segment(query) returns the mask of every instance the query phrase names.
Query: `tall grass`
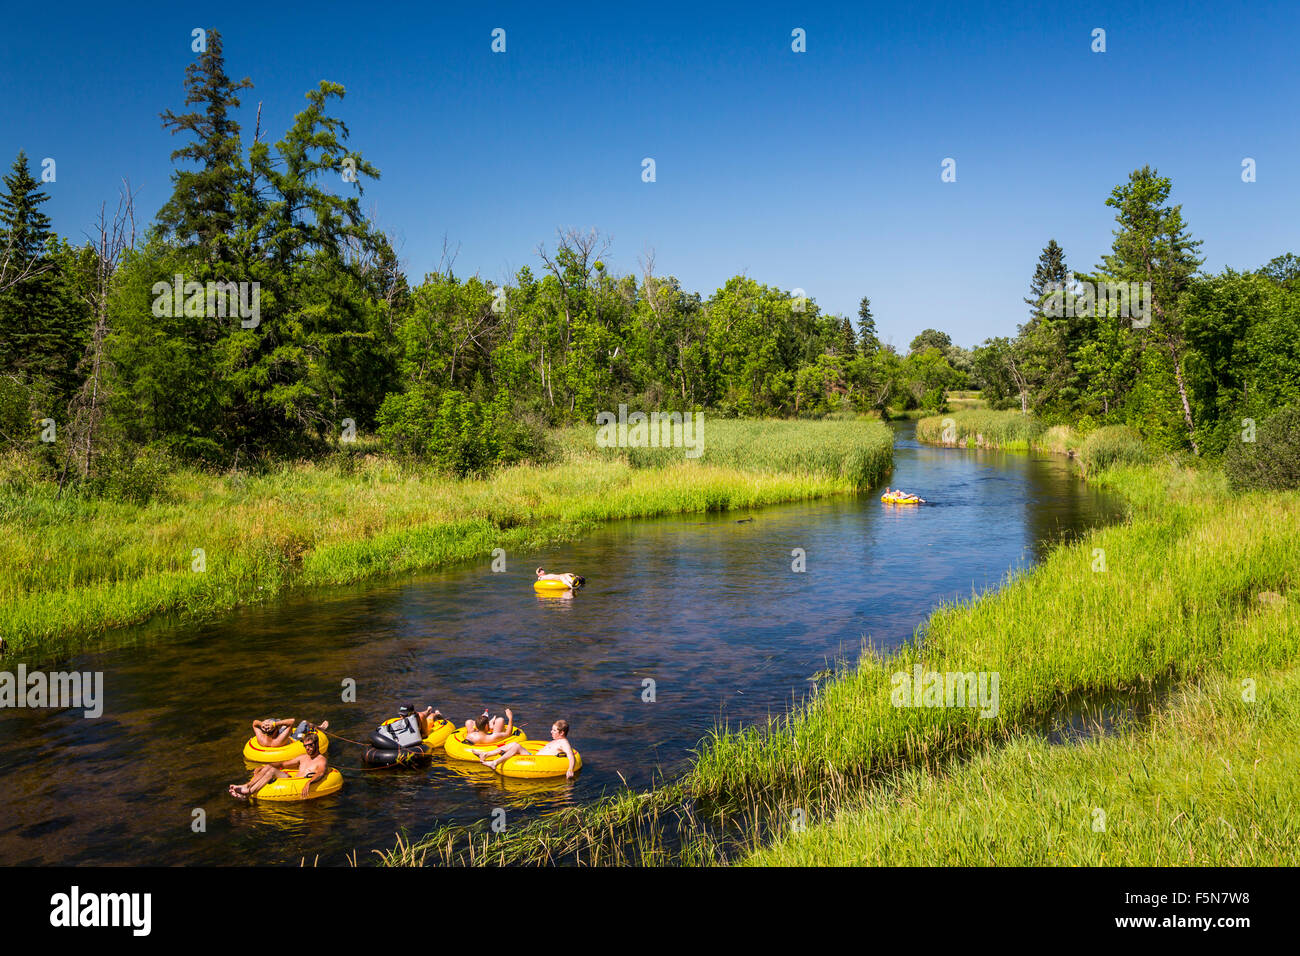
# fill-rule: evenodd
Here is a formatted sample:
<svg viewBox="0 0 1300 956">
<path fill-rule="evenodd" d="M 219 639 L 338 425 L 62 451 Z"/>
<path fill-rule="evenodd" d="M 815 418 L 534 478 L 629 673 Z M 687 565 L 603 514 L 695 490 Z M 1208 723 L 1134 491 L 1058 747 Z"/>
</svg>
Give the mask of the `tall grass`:
<svg viewBox="0 0 1300 956">
<path fill-rule="evenodd" d="M 1078 460 L 1085 476 L 1093 475 L 1117 465 L 1129 465 L 1140 464 L 1148 460 L 1149 456 L 1140 436 L 1131 427 L 1119 425 L 1101 427 L 1087 435 L 1079 449 Z"/>
<path fill-rule="evenodd" d="M 771 719 L 766 727 L 718 734 L 704 747 L 692 775 L 695 792 L 735 792 L 785 781 L 802 786 L 925 759 L 1019 728 L 1047 713 L 1070 693 L 1139 686 L 1161 679 L 1190 677 L 1215 666 L 1247 671 L 1290 664 L 1300 647 L 1295 618 L 1262 615 L 1255 601 L 1261 593 L 1286 593 L 1300 578 L 1300 495 L 1224 499 L 1221 474 L 1199 473 L 1189 503 L 1169 499 L 1123 526 L 1104 529 L 1051 553 L 1043 564 L 970 605 L 941 607 L 928 620 L 924 637 L 887 659 L 865 654 L 857 666 L 827 684 L 791 715 Z M 926 671 L 999 673 L 1001 701 L 996 719 L 980 719 L 973 710 L 952 708 L 896 708 L 890 702 L 891 676 L 919 665 Z"/>
<path fill-rule="evenodd" d="M 882 477 L 892 462 L 892 433 L 881 423 L 768 423 L 719 421 L 707 429 L 705 458 L 689 461 L 678 448 L 646 467 L 635 467 L 620 454 L 570 447 L 558 464 L 507 468 L 486 479 L 456 479 L 375 456 L 347 468 L 337 463 L 285 465 L 267 474 L 215 476 L 189 471 L 172 476 L 165 496 L 144 505 L 106 499 L 60 498 L 43 483 L 0 487 L 0 632 L 9 652 L 59 652 L 96 631 L 142 621 L 165 611 L 199 616 L 262 600 L 290 586 L 335 584 L 487 556 L 494 547 L 530 551 L 582 535 L 604 520 L 748 508 L 845 492 Z M 707 457 L 716 443 L 718 464 Z M 200 548 L 205 570 L 196 570 Z"/>
<path fill-rule="evenodd" d="M 687 460 L 720 467 L 767 474 L 785 473 L 822 475 L 842 479 L 858 489 L 874 485 L 892 468 L 892 437 L 886 426 L 873 419 L 809 421 L 719 419 L 705 414 L 701 433 L 701 454 L 696 459 L 686 459 L 682 447 L 597 447 L 595 426 L 571 427 L 556 433 L 556 441 L 570 460 L 591 457 L 624 461 L 636 468 L 662 468 Z"/>
<path fill-rule="evenodd" d="M 885 784 L 871 788 L 831 818 L 798 831 L 788 830 L 770 847 L 756 851 L 746 863 L 760 866 L 931 865 L 1295 866 L 1300 860 L 1300 777 L 1293 771 L 1300 759 L 1300 667 L 1280 672 L 1254 672 L 1256 696 L 1247 701 L 1239 680 L 1222 676 L 1179 692 L 1147 725 L 1065 746 L 1052 746 L 1039 736 L 1019 737 L 1004 747 L 987 749 L 939 774 L 910 767 Z"/>
<path fill-rule="evenodd" d="M 917 425 L 916 437 L 919 441 L 952 446 L 1027 450 L 1037 442 L 1045 430 L 1043 425 L 1033 416 L 1024 415 L 1015 410 L 997 411 L 986 409 L 957 410 L 950 414 L 922 418 Z"/>
</svg>

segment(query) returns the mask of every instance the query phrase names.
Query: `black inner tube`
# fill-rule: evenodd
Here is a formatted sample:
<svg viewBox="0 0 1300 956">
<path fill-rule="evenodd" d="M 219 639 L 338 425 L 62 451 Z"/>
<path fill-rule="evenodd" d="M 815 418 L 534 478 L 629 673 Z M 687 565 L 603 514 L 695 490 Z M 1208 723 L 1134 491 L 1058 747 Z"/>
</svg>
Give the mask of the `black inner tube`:
<svg viewBox="0 0 1300 956">
<path fill-rule="evenodd" d="M 410 747 L 390 748 L 368 748 L 363 755 L 363 759 L 366 764 L 377 766 L 400 765 L 413 765 L 430 760 L 432 756 L 428 747 L 423 744 L 419 744 Z"/>
</svg>

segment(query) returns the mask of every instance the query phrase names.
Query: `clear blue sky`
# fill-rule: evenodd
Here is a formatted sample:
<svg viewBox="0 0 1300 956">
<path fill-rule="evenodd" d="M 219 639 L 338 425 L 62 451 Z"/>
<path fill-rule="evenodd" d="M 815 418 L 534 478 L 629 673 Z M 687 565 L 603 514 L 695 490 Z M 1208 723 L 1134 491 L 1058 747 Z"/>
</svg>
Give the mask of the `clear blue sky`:
<svg viewBox="0 0 1300 956">
<path fill-rule="evenodd" d="M 504 282 L 563 226 L 597 227 L 613 237 L 611 268 L 634 271 L 639 253 L 653 247 L 659 269 L 706 295 L 735 273 L 806 293 L 828 310 L 855 315 L 859 297 L 870 294 L 882 336 L 900 346 L 929 325 L 966 345 L 1015 330 L 1037 253 L 1054 236 L 1075 268 L 1091 268 L 1109 245 L 1113 221 L 1103 200 L 1134 168 L 1150 163 L 1169 178 L 1210 268 L 1253 268 L 1286 251 L 1299 252 L 1300 142 L 1296 119 L 1300 6 L 1293 1 L 1212 4 L 1162 1 L 1025 8 L 1011 4 L 848 4 L 807 12 L 802 4 L 509 4 L 318 4 L 305 15 L 271 4 L 34 4 L 10 8 L 0 43 L 0 159 L 6 167 L 19 150 L 58 161 L 48 210 L 59 232 L 78 239 L 124 175 L 139 189 L 138 211 L 151 217 L 169 195 L 170 151 L 179 143 L 158 125 L 163 108 L 181 108 L 193 26 L 221 29 L 229 74 L 253 79 L 241 116 L 248 136 L 259 99 L 265 128 L 278 140 L 319 79 L 341 82 L 349 93 L 337 112 L 351 127 L 353 145 L 383 171 L 362 200 L 402 242 L 400 253 L 416 281 L 435 264 L 444 234 L 459 251 L 457 272 Z M 1257 160 L 1257 183 L 1241 182 L 1242 158 Z M 507 30 L 506 54 L 489 50 L 494 27 Z M 657 183 L 641 182 L 641 160 L 656 159 Z M 944 157 L 957 160 L 957 182 L 939 180 Z M 791 52 L 793 28 L 806 30 L 807 53 Z M 1106 29 L 1106 53 L 1090 52 L 1095 27 Z"/>
</svg>

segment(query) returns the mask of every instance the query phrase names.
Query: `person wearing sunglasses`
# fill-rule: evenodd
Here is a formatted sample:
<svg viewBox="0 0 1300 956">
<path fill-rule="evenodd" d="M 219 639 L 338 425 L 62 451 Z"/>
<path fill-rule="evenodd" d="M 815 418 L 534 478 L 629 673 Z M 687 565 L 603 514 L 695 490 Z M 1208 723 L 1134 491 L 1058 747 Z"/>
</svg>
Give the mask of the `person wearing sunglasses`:
<svg viewBox="0 0 1300 956">
<path fill-rule="evenodd" d="M 314 731 L 310 731 L 301 738 L 306 753 L 289 759 L 259 766 L 246 784 L 230 785 L 229 792 L 232 797 L 246 800 L 272 780 L 292 777 L 305 780 L 300 796 L 305 798 L 313 781 L 324 779 L 327 768 L 326 758 L 320 753 L 318 739 Z"/>
<path fill-rule="evenodd" d="M 511 757 L 519 755 L 546 756 L 568 756 L 568 767 L 565 775 L 566 779 L 573 780 L 575 768 L 574 750 L 568 739 L 569 725 L 565 719 L 559 719 L 551 726 L 551 741 L 538 748 L 535 754 L 518 742 L 508 742 L 490 752 L 478 755 L 479 761 L 489 768 L 495 769 L 497 765 Z M 489 761 L 493 756 L 498 759 Z"/>
</svg>

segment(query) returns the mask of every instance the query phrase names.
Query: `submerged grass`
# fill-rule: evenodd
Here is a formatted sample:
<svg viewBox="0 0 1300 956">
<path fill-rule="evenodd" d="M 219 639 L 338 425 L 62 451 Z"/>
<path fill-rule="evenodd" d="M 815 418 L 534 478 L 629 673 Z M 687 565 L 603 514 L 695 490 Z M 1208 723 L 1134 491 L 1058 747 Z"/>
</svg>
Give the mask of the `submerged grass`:
<svg viewBox="0 0 1300 956">
<path fill-rule="evenodd" d="M 190 615 L 213 613 L 265 599 L 288 587 L 337 584 L 484 557 L 493 549 L 534 550 L 582 535 L 605 520 L 750 508 L 847 492 L 882 479 L 892 464 L 892 432 L 879 422 L 711 422 L 707 426 L 704 457 L 686 460 L 681 449 L 667 449 L 647 460 L 629 460 L 642 449 L 596 449 L 592 429 L 572 430 L 562 437 L 563 456 L 556 464 L 511 467 L 484 479 L 459 480 L 384 458 L 368 457 L 352 469 L 326 464 L 290 464 L 266 474 L 214 476 L 190 471 L 172 477 L 165 499 L 143 505 L 102 499 L 58 498 L 46 484 L 0 489 L 0 633 L 8 653 L 56 653 L 76 646 L 84 636 L 169 612 Z"/>
</svg>

